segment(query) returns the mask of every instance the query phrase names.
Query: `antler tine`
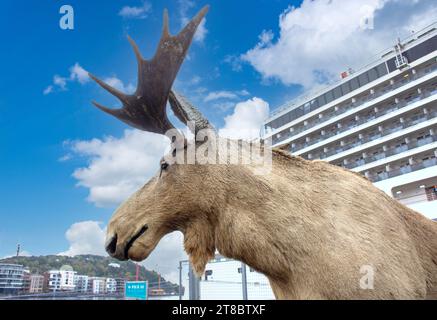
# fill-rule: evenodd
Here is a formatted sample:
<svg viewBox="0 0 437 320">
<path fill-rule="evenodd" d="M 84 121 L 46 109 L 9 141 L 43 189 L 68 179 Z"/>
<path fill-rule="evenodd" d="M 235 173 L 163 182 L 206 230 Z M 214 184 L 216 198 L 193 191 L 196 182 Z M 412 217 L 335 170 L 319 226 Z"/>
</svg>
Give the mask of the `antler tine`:
<svg viewBox="0 0 437 320">
<path fill-rule="evenodd" d="M 136 56 L 137 60 L 139 63 L 144 60 L 140 51 L 135 41 L 128 35 L 127 37 L 129 42 L 131 45 L 133 49 Z"/>
<path fill-rule="evenodd" d="M 90 73 L 88 73 L 89 77 L 99 84 L 100 86 L 109 92 L 113 95 L 117 97 L 120 101 L 124 103 L 127 102 L 128 98 L 128 96 L 115 88 L 114 88 L 96 77 L 92 74 Z"/>
<path fill-rule="evenodd" d="M 135 41 L 128 35 L 127 38 L 133 49 L 137 60 L 137 62 L 138 68 L 137 66 L 138 71 L 137 82 L 138 80 L 137 87 L 137 88 L 141 87 L 143 85 L 142 80 L 142 75 L 141 77 L 143 66 L 144 60 L 140 51 Z M 135 90 L 138 91 L 138 90 L 139 89 Z"/>
<path fill-rule="evenodd" d="M 94 105 L 98 108 L 104 112 L 116 117 L 119 117 L 123 109 L 111 109 L 106 107 L 99 103 L 95 101 L 92 101 L 93 105 Z"/>
<path fill-rule="evenodd" d="M 177 37 L 180 41 L 184 43 L 184 47 L 188 48 L 195 33 L 199 25 L 204 17 L 207 13 L 209 9 L 209 5 L 205 5 L 196 15 L 184 28 L 177 36 Z"/>
<path fill-rule="evenodd" d="M 163 14 L 163 24 L 162 37 L 168 37 L 170 36 L 169 29 L 169 18 L 167 9 L 164 9 Z"/>
</svg>

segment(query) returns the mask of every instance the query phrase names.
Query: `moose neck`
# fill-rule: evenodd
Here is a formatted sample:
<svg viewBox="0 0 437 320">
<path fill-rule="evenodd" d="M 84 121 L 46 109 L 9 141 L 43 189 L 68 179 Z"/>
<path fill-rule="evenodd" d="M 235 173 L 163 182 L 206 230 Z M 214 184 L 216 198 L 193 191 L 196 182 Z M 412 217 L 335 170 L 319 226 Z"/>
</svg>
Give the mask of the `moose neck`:
<svg viewBox="0 0 437 320">
<path fill-rule="evenodd" d="M 290 234 L 290 225 L 299 224 L 298 207 L 285 215 L 278 215 L 277 203 L 281 203 L 280 199 L 284 199 L 284 188 L 280 185 L 285 182 L 288 186 L 290 182 L 286 176 L 283 182 L 272 184 L 270 178 L 254 175 L 242 170 L 237 170 L 231 173 L 236 182 L 228 193 L 226 208 L 221 211 L 215 230 L 215 244 L 219 252 L 225 256 L 239 260 L 256 270 L 265 274 L 272 281 L 285 282 L 284 275 L 289 275 L 293 273 L 291 269 L 295 261 L 290 261 L 290 252 L 294 251 L 294 236 Z M 294 195 L 286 195 L 292 199 Z M 291 236 L 284 238 L 283 234 Z M 271 173 L 277 175 L 278 171 Z M 273 170 L 281 170 L 281 167 Z"/>
<path fill-rule="evenodd" d="M 301 191 L 304 174 L 301 160 L 278 159 L 274 157 L 272 172 L 266 176 L 256 176 L 247 168 L 230 167 L 225 179 L 227 191 L 225 196 L 217 206 L 217 210 L 208 214 L 197 214 L 186 226 L 183 231 L 185 238 L 185 249 L 197 274 L 202 274 L 207 262 L 214 257 L 216 249 L 223 255 L 243 262 L 252 268 L 266 275 L 271 282 L 287 283 L 293 274 L 293 265 L 306 253 L 297 229 L 302 227 L 303 223 L 300 209 L 302 196 Z"/>
</svg>

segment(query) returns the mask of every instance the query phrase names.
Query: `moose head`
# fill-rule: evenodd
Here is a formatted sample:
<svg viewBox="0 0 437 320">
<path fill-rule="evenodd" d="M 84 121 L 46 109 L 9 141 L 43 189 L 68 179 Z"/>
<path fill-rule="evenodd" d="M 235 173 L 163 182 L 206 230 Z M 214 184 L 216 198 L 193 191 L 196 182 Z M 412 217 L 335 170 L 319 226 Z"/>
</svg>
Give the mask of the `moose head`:
<svg viewBox="0 0 437 320">
<path fill-rule="evenodd" d="M 176 37 L 169 34 L 168 15 L 165 9 L 162 35 L 156 52 L 152 60 L 144 60 L 135 42 L 129 36 L 128 39 L 134 50 L 138 63 L 138 83 L 136 91 L 131 95 L 124 94 L 90 74 L 91 78 L 121 101 L 123 106 L 119 109 L 109 109 L 93 100 L 93 104 L 101 110 L 138 129 L 159 134 L 171 135 L 171 151 L 161 159 L 159 172 L 117 209 L 107 228 L 106 250 L 112 256 L 121 260 L 131 259 L 137 261 L 145 259 L 152 251 L 163 236 L 175 230 L 182 231 L 185 237 L 185 249 L 190 255 L 195 271 L 202 272 L 204 265 L 215 254 L 214 233 L 211 229 L 217 216 L 216 211 L 225 200 L 229 182 L 226 177 L 231 174 L 226 166 L 216 166 L 200 165 L 196 159 L 192 164 L 183 164 L 173 161 L 176 152 L 187 157 L 188 151 L 192 145 L 198 145 L 205 142 L 188 142 L 184 135 L 173 126 L 166 115 L 166 106 L 168 100 L 176 117 L 188 126 L 195 135 L 201 131 L 215 132 L 214 128 L 206 118 L 182 96 L 175 92 L 171 88 L 197 28 L 209 8 L 204 6 Z"/>
</svg>

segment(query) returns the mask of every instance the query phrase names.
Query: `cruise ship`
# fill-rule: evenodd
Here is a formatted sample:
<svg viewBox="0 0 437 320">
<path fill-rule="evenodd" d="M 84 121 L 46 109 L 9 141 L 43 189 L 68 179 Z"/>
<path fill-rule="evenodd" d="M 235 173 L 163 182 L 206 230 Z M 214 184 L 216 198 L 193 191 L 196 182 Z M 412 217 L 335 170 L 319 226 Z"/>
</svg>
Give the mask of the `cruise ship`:
<svg viewBox="0 0 437 320">
<path fill-rule="evenodd" d="M 356 71 L 350 69 L 342 73 L 339 81 L 315 93 L 308 94 L 277 108 L 263 124 L 262 134 L 264 138 L 272 138 L 272 146 L 282 148 L 310 160 L 320 159 L 362 174 L 374 183 L 377 187 L 406 205 L 432 219 L 437 219 L 437 58 L 437 22 L 403 40 L 393 41 L 393 47 L 383 51 L 375 57 L 371 63 Z"/>
</svg>

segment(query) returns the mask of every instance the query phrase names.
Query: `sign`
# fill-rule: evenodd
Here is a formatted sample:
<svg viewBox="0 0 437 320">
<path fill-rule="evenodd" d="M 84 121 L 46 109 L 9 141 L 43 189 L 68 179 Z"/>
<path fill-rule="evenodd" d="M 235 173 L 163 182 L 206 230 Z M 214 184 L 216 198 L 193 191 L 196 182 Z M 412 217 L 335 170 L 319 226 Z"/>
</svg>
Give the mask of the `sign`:
<svg viewBox="0 0 437 320">
<path fill-rule="evenodd" d="M 125 283 L 125 298 L 128 298 L 142 300 L 147 300 L 148 294 L 148 282 L 146 281 L 128 281 L 126 282 Z"/>
</svg>

